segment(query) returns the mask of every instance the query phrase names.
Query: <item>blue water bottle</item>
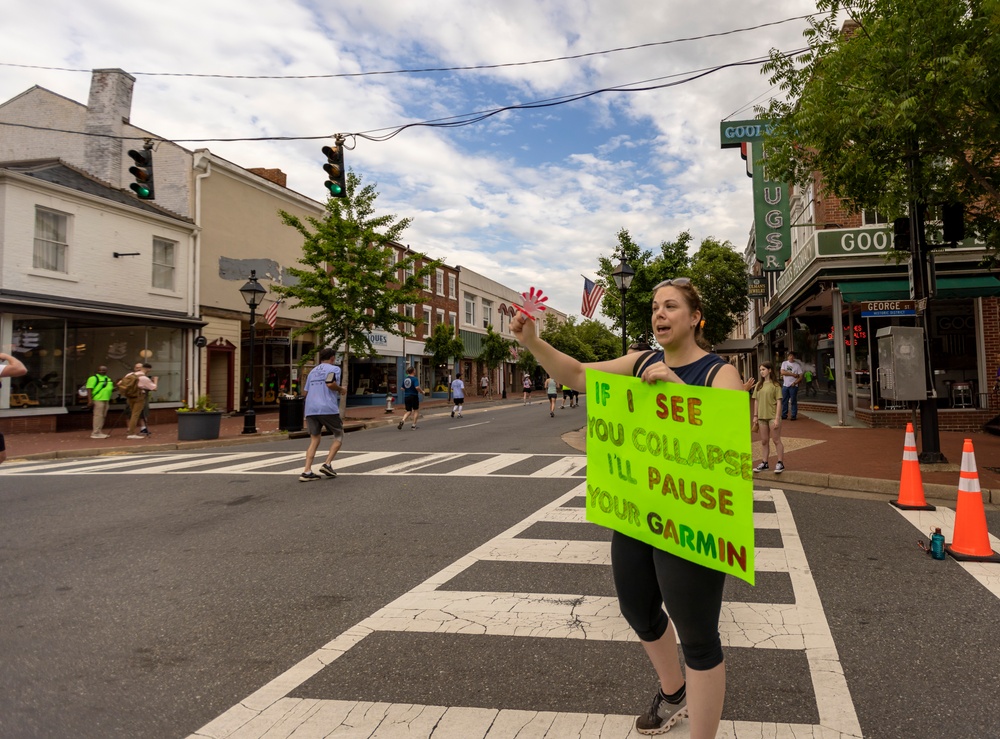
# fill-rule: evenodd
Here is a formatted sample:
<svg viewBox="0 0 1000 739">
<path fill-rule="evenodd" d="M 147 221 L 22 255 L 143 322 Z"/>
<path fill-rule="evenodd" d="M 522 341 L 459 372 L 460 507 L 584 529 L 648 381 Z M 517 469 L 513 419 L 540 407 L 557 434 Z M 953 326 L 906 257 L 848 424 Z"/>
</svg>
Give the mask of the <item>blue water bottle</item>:
<svg viewBox="0 0 1000 739">
<path fill-rule="evenodd" d="M 934 532 L 931 536 L 931 543 L 930 550 L 932 558 L 938 560 L 945 560 L 945 552 L 944 547 L 945 543 L 945 539 L 941 532 L 941 528 L 935 528 Z"/>
</svg>

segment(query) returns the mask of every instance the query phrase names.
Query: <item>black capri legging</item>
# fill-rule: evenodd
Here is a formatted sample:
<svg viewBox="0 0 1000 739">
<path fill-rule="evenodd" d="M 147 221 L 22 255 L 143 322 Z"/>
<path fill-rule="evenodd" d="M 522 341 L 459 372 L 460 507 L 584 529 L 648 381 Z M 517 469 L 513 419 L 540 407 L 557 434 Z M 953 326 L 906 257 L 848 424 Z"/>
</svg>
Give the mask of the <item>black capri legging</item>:
<svg viewBox="0 0 1000 739">
<path fill-rule="evenodd" d="M 641 640 L 649 642 L 658 640 L 665 633 L 669 620 L 663 609 L 664 604 L 672 619 L 688 667 L 697 670 L 709 670 L 724 662 L 718 627 L 726 574 L 686 560 L 615 531 L 611 543 L 612 570 L 622 614 Z"/>
</svg>

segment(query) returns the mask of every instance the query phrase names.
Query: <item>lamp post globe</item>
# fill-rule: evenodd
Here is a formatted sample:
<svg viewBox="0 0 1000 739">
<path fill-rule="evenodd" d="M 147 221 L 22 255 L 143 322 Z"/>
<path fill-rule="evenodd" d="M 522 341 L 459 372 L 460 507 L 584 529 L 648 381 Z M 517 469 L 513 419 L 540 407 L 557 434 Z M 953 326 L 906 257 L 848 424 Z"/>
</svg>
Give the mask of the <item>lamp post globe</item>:
<svg viewBox="0 0 1000 739">
<path fill-rule="evenodd" d="M 628 345 L 626 321 L 626 295 L 635 275 L 635 271 L 625 260 L 623 255 L 617 268 L 612 274 L 612 277 L 621 294 L 622 310 L 622 355 L 626 354 Z"/>
<path fill-rule="evenodd" d="M 250 387 L 244 411 L 244 426 L 242 434 L 257 434 L 254 404 L 255 345 L 256 308 L 260 305 L 267 291 L 264 287 L 260 285 L 256 277 L 256 271 L 252 270 L 248 282 L 239 290 L 250 310 L 249 327 L 250 335 L 249 350 L 250 356 L 249 367 Z"/>
</svg>

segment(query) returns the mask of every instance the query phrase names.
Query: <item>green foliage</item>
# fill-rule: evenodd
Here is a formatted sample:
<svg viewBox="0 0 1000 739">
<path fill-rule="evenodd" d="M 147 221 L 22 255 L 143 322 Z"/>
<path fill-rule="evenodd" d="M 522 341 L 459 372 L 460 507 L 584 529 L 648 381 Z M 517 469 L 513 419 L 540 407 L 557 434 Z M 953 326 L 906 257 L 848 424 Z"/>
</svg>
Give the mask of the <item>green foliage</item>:
<svg viewBox="0 0 1000 739">
<path fill-rule="evenodd" d="M 299 232 L 304 240 L 299 268 L 290 268 L 287 272 L 298 281 L 295 285 L 272 285 L 273 292 L 292 300 L 292 307 L 302 306 L 315 309 L 307 326 L 296 330 L 295 335 L 312 332 L 316 335 L 315 351 L 328 346 L 337 347 L 343 342 L 347 347 L 344 368 L 350 353 L 367 357 L 378 356 L 366 337 L 374 329 L 405 336 L 408 331 L 399 329 L 398 323 L 412 327 L 418 321 L 398 312 L 401 305 L 420 302 L 423 275 L 433 274 L 440 262 L 428 261 L 418 269 L 416 263 L 423 255 L 408 253 L 396 264 L 392 244 L 397 243 L 411 221 L 393 215 L 376 215 L 374 205 L 378 195 L 372 183 L 361 187 L 361 178 L 350 170 L 347 174 L 347 195 L 343 198 L 328 198 L 325 219 L 301 218 L 279 210 L 282 221 Z M 400 284 L 398 275 L 412 268 L 414 272 Z"/>
<path fill-rule="evenodd" d="M 195 405 L 192 407 L 187 406 L 186 401 L 181 407 L 177 409 L 177 412 L 214 412 L 218 409 L 210 397 L 207 395 L 202 395 L 197 398 Z"/>
<path fill-rule="evenodd" d="M 515 342 L 503 338 L 502 336 L 494 331 L 492 325 L 487 326 L 487 334 L 483 340 L 481 352 L 477 359 L 483 362 L 491 372 L 496 370 L 502 363 L 509 360 L 511 355 L 510 351 Z"/>
<path fill-rule="evenodd" d="M 692 260 L 690 270 L 691 277 L 702 297 L 704 325 L 703 336 L 708 344 L 713 345 L 725 340 L 737 323 L 737 317 L 749 309 L 749 300 L 747 295 L 748 269 L 742 257 L 737 254 L 729 242 L 722 243 L 712 238 L 705 238 Z"/>
<path fill-rule="evenodd" d="M 891 219 L 903 215 L 909 200 L 923 201 L 932 207 L 951 201 L 964 203 L 973 228 L 996 256 L 1000 245 L 1000 1 L 991 0 L 817 0 L 818 11 L 832 15 L 814 18 L 805 34 L 809 49 L 793 59 L 773 50 L 764 71 L 786 96 L 758 109 L 758 115 L 777 124 L 765 143 L 770 176 L 805 185 L 815 171 L 822 172 L 827 189 L 857 210 L 876 209 Z M 859 24 L 853 31 L 840 31 L 845 14 Z M 919 157 L 911 176 L 907 164 Z"/>
<path fill-rule="evenodd" d="M 464 343 L 458 335 L 455 328 L 446 324 L 439 324 L 434 330 L 432 336 L 424 342 L 424 354 L 432 356 L 435 367 L 442 365 L 450 365 L 452 359 L 461 359 L 465 353 Z"/>
<path fill-rule="evenodd" d="M 530 351 L 523 347 L 519 349 L 518 358 L 515 366 L 522 373 L 526 373 L 533 377 L 539 365 L 536 359 Z"/>
<path fill-rule="evenodd" d="M 633 242 L 627 231 L 623 229 L 618 234 L 618 250 L 613 259 L 600 256 L 600 281 L 607 286 L 602 305 L 602 313 L 614 322 L 614 332 L 601 333 L 596 327 L 583 324 L 587 331 L 575 335 L 598 360 L 615 358 L 621 354 L 621 295 L 610 274 L 617 269 L 622 252 L 636 273 L 631 286 L 626 293 L 627 337 L 629 342 L 641 339 L 651 343 L 650 310 L 655 285 L 666 279 L 690 276 L 702 295 L 705 321 L 704 336 L 711 345 L 725 339 L 736 323 L 737 317 L 748 310 L 747 286 L 748 274 L 742 258 L 728 241 L 723 243 L 711 237 L 704 239 L 693 257 L 688 255 L 694 241 L 688 231 L 681 232 L 675 240 L 661 242 L 658 254 L 642 249 Z M 544 331 L 542 337 L 550 340 Z"/>
<path fill-rule="evenodd" d="M 577 335 L 582 343 L 587 346 L 594 356 L 594 361 L 605 361 L 618 357 L 620 353 L 620 337 L 612 333 L 604 324 L 594 320 L 585 320 L 575 327 Z"/>
<path fill-rule="evenodd" d="M 574 318 L 570 318 L 565 322 L 560 322 L 553 314 L 546 314 L 545 319 L 545 325 L 540 333 L 540 337 L 556 349 L 582 362 L 592 362 L 596 360 L 596 355 L 584 342 L 581 338 Z"/>
<path fill-rule="evenodd" d="M 622 296 L 612 276 L 623 254 L 626 260 L 635 271 L 633 281 L 626 293 L 626 321 L 628 342 L 639 338 L 650 340 L 650 309 L 653 287 L 664 279 L 681 276 L 688 276 L 688 250 L 692 239 L 688 232 L 682 232 L 674 242 L 664 241 L 660 243 L 660 254 L 655 257 L 651 250 L 643 250 L 634 242 L 626 229 L 621 229 L 617 235 L 618 244 L 612 258 L 599 256 L 599 280 L 606 290 L 601 306 L 602 313 L 611 320 L 614 332 L 620 337 L 622 322 Z M 620 340 L 615 356 L 620 355 Z"/>
</svg>

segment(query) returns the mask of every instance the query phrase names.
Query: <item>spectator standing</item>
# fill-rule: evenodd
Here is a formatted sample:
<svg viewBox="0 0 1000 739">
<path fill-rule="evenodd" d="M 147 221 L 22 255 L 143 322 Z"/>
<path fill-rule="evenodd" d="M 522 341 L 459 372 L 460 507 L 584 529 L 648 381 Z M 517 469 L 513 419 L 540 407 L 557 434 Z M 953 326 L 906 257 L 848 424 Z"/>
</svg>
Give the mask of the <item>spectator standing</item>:
<svg viewBox="0 0 1000 739">
<path fill-rule="evenodd" d="M 321 473 L 329 478 L 334 478 L 338 475 L 332 468 L 331 463 L 341 447 L 344 435 L 343 424 L 339 406 L 340 396 L 346 394 L 346 388 L 341 385 L 341 368 L 334 363 L 336 354 L 333 348 L 324 348 L 318 354 L 319 364 L 308 374 L 305 385 L 305 418 L 310 441 L 306 454 L 304 468 L 299 477 L 299 481 L 307 482 L 322 479 L 312 471 L 313 460 L 321 442 L 323 429 L 328 430 L 332 438 L 331 446 L 325 461 L 320 468 Z"/>
<path fill-rule="evenodd" d="M 488 375 L 484 374 L 481 379 L 480 384 L 480 394 L 484 397 L 488 395 L 489 389 L 489 380 Z"/>
<path fill-rule="evenodd" d="M 6 362 L 6 364 L 0 364 L 0 377 L 17 377 L 25 375 L 28 371 L 22 362 L 11 355 L 6 353 L 0 352 L 0 362 Z M 6 450 L 4 436 L 0 432 L 0 464 L 6 459 Z"/>
<path fill-rule="evenodd" d="M 114 383 L 107 374 L 108 370 L 106 366 L 100 365 L 95 374 L 89 377 L 86 383 L 87 399 L 87 406 L 93 409 L 92 430 L 91 438 L 98 439 L 108 438 L 109 434 L 103 433 L 103 427 L 105 422 L 110 401 L 114 391 Z"/>
<path fill-rule="evenodd" d="M 772 362 L 766 361 L 759 366 L 760 381 L 753 395 L 753 410 L 752 423 L 756 424 L 762 451 L 761 462 L 754 468 L 754 472 L 763 472 L 769 469 L 768 462 L 770 454 L 770 442 L 772 438 L 778 458 L 773 472 L 779 474 L 784 471 L 783 456 L 784 449 L 781 437 L 781 419 L 782 387 L 774 375 Z"/>
<path fill-rule="evenodd" d="M 144 398 L 143 408 L 141 417 L 142 425 L 139 433 L 148 437 L 151 433 L 148 427 L 150 415 L 150 394 L 147 392 Z M 143 363 L 143 372 L 148 376 L 152 369 L 152 365 L 148 363 Z"/>
<path fill-rule="evenodd" d="M 452 395 L 454 404 L 450 417 L 456 417 L 461 418 L 464 401 L 465 384 L 461 377 L 461 373 L 457 372 L 454 379 L 450 385 L 450 391 Z"/>
<path fill-rule="evenodd" d="M 407 375 L 403 382 L 405 412 L 397 427 L 400 431 L 409 416 L 412 414 L 411 429 L 416 429 L 419 415 L 420 392 L 421 390 L 418 379 L 415 375 L 415 367 L 409 366 L 406 371 Z"/>
<path fill-rule="evenodd" d="M 127 397 L 130 414 L 127 439 L 141 439 L 147 438 L 138 432 L 139 423 L 144 409 L 148 393 L 157 390 L 158 382 L 158 377 L 148 378 L 144 363 L 135 363 L 133 371 L 125 377 L 133 376 L 136 378 L 137 392 L 133 397 Z"/>
<path fill-rule="evenodd" d="M 781 415 L 782 420 L 788 418 L 793 421 L 797 420 L 797 397 L 799 386 L 803 373 L 802 366 L 796 360 L 794 352 L 788 351 L 786 360 L 781 365 L 780 372 L 783 384 L 781 395 L 782 400 Z"/>
</svg>

